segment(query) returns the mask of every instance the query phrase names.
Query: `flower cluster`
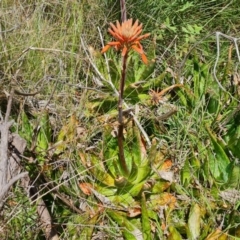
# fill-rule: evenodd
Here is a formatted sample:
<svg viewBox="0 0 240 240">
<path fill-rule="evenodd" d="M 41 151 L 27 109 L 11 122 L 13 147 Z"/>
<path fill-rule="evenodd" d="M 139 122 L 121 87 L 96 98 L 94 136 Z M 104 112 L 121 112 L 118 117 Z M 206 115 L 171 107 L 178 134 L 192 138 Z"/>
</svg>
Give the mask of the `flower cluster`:
<svg viewBox="0 0 240 240">
<path fill-rule="evenodd" d="M 107 45 L 103 48 L 101 52 L 103 53 L 107 51 L 110 47 L 114 47 L 118 50 L 122 50 L 122 56 L 126 56 L 126 55 L 131 49 L 135 51 L 141 55 L 142 60 L 146 65 L 148 62 L 147 58 L 144 53 L 143 48 L 140 42 L 141 40 L 146 38 L 150 35 L 149 33 L 142 35 L 140 35 L 142 31 L 142 24 L 139 24 L 138 20 L 137 19 L 133 25 L 133 19 L 128 19 L 130 20 L 124 21 L 121 25 L 118 20 L 115 25 L 112 23 L 110 23 L 111 28 L 108 29 L 109 33 L 114 37 L 116 41 L 107 43 Z"/>
</svg>

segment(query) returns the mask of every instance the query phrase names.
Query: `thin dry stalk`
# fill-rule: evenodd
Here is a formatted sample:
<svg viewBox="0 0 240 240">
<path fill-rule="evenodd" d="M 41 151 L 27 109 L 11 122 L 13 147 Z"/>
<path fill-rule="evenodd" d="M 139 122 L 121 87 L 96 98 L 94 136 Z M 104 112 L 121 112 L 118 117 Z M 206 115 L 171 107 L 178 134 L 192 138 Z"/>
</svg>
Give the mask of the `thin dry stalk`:
<svg viewBox="0 0 240 240">
<path fill-rule="evenodd" d="M 0 128 L 1 137 L 0 150 L 0 207 L 1 209 L 4 204 L 4 199 L 6 196 L 9 190 L 14 183 L 20 179 L 28 175 L 28 172 L 18 173 L 20 174 L 12 175 L 11 173 L 16 171 L 19 167 L 15 165 L 13 170 L 10 167 L 10 157 L 8 156 L 9 138 L 9 129 L 13 123 L 13 121 L 9 121 L 9 118 L 11 110 L 13 94 L 13 90 L 9 96 L 7 108 L 6 112 L 5 117 L 4 119 L 1 119 Z"/>
<path fill-rule="evenodd" d="M 122 22 L 126 21 L 127 19 L 126 4 L 125 0 L 120 0 L 121 14 L 121 18 Z"/>
</svg>

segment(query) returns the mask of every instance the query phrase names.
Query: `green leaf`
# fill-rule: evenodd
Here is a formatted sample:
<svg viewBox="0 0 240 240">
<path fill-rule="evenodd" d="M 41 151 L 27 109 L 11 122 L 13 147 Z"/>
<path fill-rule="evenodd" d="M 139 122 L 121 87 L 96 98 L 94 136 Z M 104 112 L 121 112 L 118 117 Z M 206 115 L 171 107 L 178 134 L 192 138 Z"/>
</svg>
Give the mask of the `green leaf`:
<svg viewBox="0 0 240 240">
<path fill-rule="evenodd" d="M 152 239 L 151 234 L 151 226 L 150 221 L 148 216 L 148 212 L 147 210 L 145 194 L 143 193 L 142 192 L 141 201 L 141 206 L 142 216 L 141 214 L 142 218 L 142 225 L 143 239 L 146 240 L 150 240 Z"/>
<path fill-rule="evenodd" d="M 174 226 L 169 226 L 169 233 L 168 240 L 182 240 L 182 236 L 181 235 Z"/>
<path fill-rule="evenodd" d="M 230 166 L 228 171 L 229 173 L 229 177 L 228 181 L 226 185 L 227 188 L 240 189 L 240 166 L 235 163 L 231 164 L 234 166 Z"/>
<path fill-rule="evenodd" d="M 139 166 L 138 167 L 138 173 L 136 179 L 131 183 L 136 184 L 141 182 L 151 175 L 151 169 L 150 164 L 148 160 L 146 160 Z"/>
<path fill-rule="evenodd" d="M 176 30 L 177 28 L 170 25 L 170 21 L 169 17 L 167 17 L 164 23 L 168 29 L 174 31 L 172 32 L 176 32 Z"/>
<path fill-rule="evenodd" d="M 121 227 L 122 234 L 123 232 L 124 239 L 129 240 L 141 240 L 143 239 L 142 234 L 142 232 L 134 225 L 128 220 L 127 219 L 126 214 L 124 213 L 110 210 L 106 210 L 107 214 Z"/>
<path fill-rule="evenodd" d="M 139 195 L 139 194 L 142 190 L 144 183 L 145 182 L 142 182 L 134 185 L 133 186 L 130 190 L 129 188 L 129 191 L 130 195 L 131 193 L 131 196 L 135 197 Z"/>
<path fill-rule="evenodd" d="M 138 166 L 141 164 L 142 160 L 141 148 L 142 146 L 140 133 L 138 128 L 133 122 L 133 126 L 129 130 L 127 134 L 127 140 L 131 142 L 128 142 L 127 144 L 129 148 L 129 151 L 131 154 L 132 159 L 134 163 Z"/>
<path fill-rule="evenodd" d="M 39 152 L 43 152 L 43 151 L 48 149 L 49 144 L 51 140 L 51 127 L 49 118 L 49 114 L 46 110 L 42 115 L 40 121 L 40 126 L 39 124 L 40 129 L 38 134 L 37 137 L 37 146 L 36 150 Z"/>
<path fill-rule="evenodd" d="M 156 78 L 149 79 L 142 87 L 144 91 L 148 91 L 150 87 L 151 88 L 156 88 L 161 86 L 162 82 L 164 79 L 167 73 L 165 70 L 163 73 L 162 73 Z"/>
<path fill-rule="evenodd" d="M 189 185 L 191 178 L 191 173 L 190 169 L 189 162 L 187 159 L 184 164 L 184 166 L 182 170 L 181 171 L 181 181 L 183 185 L 183 186 L 187 187 Z"/>
<path fill-rule="evenodd" d="M 201 214 L 201 210 L 198 204 L 196 203 L 191 206 L 189 217 L 188 220 L 188 225 L 189 235 L 188 239 L 192 239 L 193 240 L 198 239 L 198 238 L 200 235 L 200 230 Z"/>
<path fill-rule="evenodd" d="M 152 61 L 150 62 L 147 65 L 143 64 L 140 69 L 136 71 L 136 82 L 141 81 L 146 81 L 153 73 L 156 65 L 155 61 Z"/>
<path fill-rule="evenodd" d="M 19 134 L 26 140 L 28 144 L 31 144 L 33 136 L 33 128 L 25 112 L 23 111 L 22 110 L 21 115 L 22 125 L 21 123 Z"/>
<path fill-rule="evenodd" d="M 99 157 L 92 154 L 89 158 L 90 158 L 91 164 L 93 167 L 92 166 L 89 170 L 100 183 L 105 185 L 109 187 L 110 186 L 114 186 L 114 178 L 108 173 L 104 167 L 103 163 L 99 161 Z"/>
<path fill-rule="evenodd" d="M 99 217 L 98 213 L 97 215 L 96 213 L 92 218 L 85 223 L 88 226 L 83 228 L 79 237 L 79 239 L 91 239 L 92 237 L 93 231 L 95 227 L 95 225 Z"/>
<path fill-rule="evenodd" d="M 177 12 L 182 12 L 189 8 L 190 8 L 195 5 L 191 2 L 188 2 L 188 1 L 182 6 L 183 7 L 176 11 Z"/>
<path fill-rule="evenodd" d="M 163 180 L 158 180 L 154 185 L 152 189 L 152 193 L 161 193 L 163 192 L 171 186 L 171 183 L 167 181 Z"/>
<path fill-rule="evenodd" d="M 210 149 L 208 152 L 209 154 L 209 162 L 210 170 L 215 178 L 218 180 L 225 182 L 228 180 L 227 170 L 228 164 L 229 166 L 230 161 L 228 157 L 216 138 L 208 127 L 206 125 L 206 129 L 210 137 L 212 144 L 214 148 L 214 153 L 211 153 Z"/>
<path fill-rule="evenodd" d="M 118 164 L 118 143 L 117 138 L 112 136 L 111 133 L 112 129 L 109 127 L 105 127 L 103 134 L 103 145 L 104 149 L 103 150 L 103 154 L 107 168 L 111 175 L 115 178 L 120 172 L 120 167 Z"/>
<path fill-rule="evenodd" d="M 217 114 L 219 110 L 220 104 L 220 103 L 216 96 L 213 94 L 208 93 L 207 96 L 208 99 L 207 104 L 207 108 L 208 112 L 212 114 L 213 113 Z"/>
<path fill-rule="evenodd" d="M 132 205 L 134 202 L 135 201 L 129 192 L 124 191 L 124 187 L 123 189 L 118 189 L 118 193 L 114 194 L 116 195 L 110 196 L 108 197 L 110 201 L 116 204 L 117 205 L 125 206 L 126 208 Z"/>
</svg>

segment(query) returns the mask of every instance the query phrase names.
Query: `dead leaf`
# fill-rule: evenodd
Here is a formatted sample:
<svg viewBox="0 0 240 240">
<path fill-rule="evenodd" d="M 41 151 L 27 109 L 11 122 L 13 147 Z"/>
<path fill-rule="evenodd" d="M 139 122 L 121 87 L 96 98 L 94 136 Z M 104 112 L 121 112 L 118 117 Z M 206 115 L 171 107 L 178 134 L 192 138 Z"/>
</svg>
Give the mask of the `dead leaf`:
<svg viewBox="0 0 240 240">
<path fill-rule="evenodd" d="M 92 194 L 92 190 L 90 189 L 92 189 L 92 185 L 89 183 L 79 183 L 79 186 L 81 190 L 84 194 L 89 196 L 90 195 Z"/>
<path fill-rule="evenodd" d="M 137 216 L 141 215 L 141 207 L 136 207 L 132 208 L 129 208 L 128 211 L 127 216 L 132 218 Z"/>
<path fill-rule="evenodd" d="M 171 169 L 169 168 L 171 168 L 173 164 L 171 159 L 167 159 L 167 161 L 166 159 L 162 165 L 161 164 L 160 170 L 164 170 L 167 171 Z"/>
<path fill-rule="evenodd" d="M 171 183 L 173 182 L 174 177 L 174 173 L 171 171 L 158 171 L 158 173 L 161 179 L 168 181 Z"/>
<path fill-rule="evenodd" d="M 170 193 L 163 193 L 163 199 L 162 199 L 164 203 L 164 205 L 169 205 L 170 208 L 174 209 L 177 201 L 176 197 Z"/>
<path fill-rule="evenodd" d="M 228 189 L 224 191 L 221 191 L 219 195 L 225 200 L 231 203 L 232 204 L 236 204 L 236 201 L 237 203 L 240 199 L 240 192 L 238 190 L 234 189 Z"/>
</svg>

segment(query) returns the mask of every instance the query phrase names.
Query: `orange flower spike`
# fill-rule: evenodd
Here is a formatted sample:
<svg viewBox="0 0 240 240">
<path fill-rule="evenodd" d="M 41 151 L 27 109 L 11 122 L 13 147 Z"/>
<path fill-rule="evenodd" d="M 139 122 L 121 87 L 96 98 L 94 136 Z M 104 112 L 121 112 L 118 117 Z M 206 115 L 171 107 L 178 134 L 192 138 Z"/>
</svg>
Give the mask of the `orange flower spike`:
<svg viewBox="0 0 240 240">
<path fill-rule="evenodd" d="M 142 24 L 139 24 L 139 22 L 137 19 L 133 24 L 133 19 L 130 19 L 120 24 L 119 21 L 116 21 L 116 26 L 112 23 L 110 23 L 110 27 L 107 31 L 117 40 L 114 42 L 110 42 L 103 48 L 101 52 L 103 53 L 107 51 L 110 47 L 114 47 L 118 50 L 122 50 L 122 56 L 126 56 L 126 55 L 131 49 L 137 52 L 141 55 L 142 60 L 146 65 L 148 62 L 147 58 L 144 53 L 143 48 L 140 42 L 140 40 L 144 39 L 150 36 L 150 34 L 148 33 L 141 36 L 138 36 L 141 34 L 142 30 Z"/>
</svg>

